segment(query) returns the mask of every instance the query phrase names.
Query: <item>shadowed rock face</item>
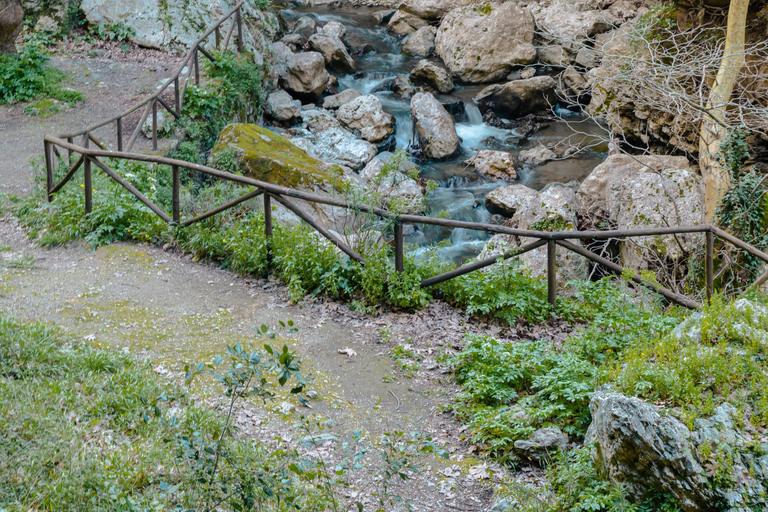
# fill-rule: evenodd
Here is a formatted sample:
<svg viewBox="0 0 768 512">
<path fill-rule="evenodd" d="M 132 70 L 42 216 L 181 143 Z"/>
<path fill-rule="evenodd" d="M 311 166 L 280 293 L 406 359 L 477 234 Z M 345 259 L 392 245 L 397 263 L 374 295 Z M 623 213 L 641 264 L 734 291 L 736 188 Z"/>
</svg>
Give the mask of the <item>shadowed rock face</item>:
<svg viewBox="0 0 768 512">
<path fill-rule="evenodd" d="M 17 53 L 15 45 L 15 40 L 21 31 L 24 14 L 23 8 L 20 0 L 0 0 L 0 55 Z"/>
</svg>

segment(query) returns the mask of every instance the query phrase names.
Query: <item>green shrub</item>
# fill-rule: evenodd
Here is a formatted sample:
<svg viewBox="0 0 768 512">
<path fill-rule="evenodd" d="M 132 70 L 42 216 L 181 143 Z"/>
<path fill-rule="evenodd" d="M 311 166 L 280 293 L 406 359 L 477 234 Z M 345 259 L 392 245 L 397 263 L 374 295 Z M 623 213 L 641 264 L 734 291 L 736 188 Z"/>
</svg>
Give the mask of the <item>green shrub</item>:
<svg viewBox="0 0 768 512">
<path fill-rule="evenodd" d="M 48 65 L 48 56 L 38 44 L 29 43 L 21 47 L 17 55 L 0 55 L 0 105 L 31 101 L 43 97 L 52 98 L 65 103 L 74 104 L 83 99 L 82 93 L 61 87 L 61 83 L 65 77 L 64 73 Z"/>
</svg>

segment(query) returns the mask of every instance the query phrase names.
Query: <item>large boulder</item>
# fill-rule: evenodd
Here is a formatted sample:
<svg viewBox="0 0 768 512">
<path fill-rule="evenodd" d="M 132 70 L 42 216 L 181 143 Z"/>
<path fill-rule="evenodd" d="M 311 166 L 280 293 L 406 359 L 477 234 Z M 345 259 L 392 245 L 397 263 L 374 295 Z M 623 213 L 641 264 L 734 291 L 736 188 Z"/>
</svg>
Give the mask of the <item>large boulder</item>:
<svg viewBox="0 0 768 512">
<path fill-rule="evenodd" d="M 511 155 L 507 152 L 503 151 L 482 150 L 464 163 L 472 166 L 476 172 L 485 177 L 494 180 L 502 180 L 507 181 L 518 178 L 515 162 Z"/>
<path fill-rule="evenodd" d="M 15 41 L 22 29 L 22 24 L 24 17 L 24 11 L 20 0 L 0 0 L 0 55 L 7 54 L 15 54 L 17 51 L 15 45 Z"/>
<path fill-rule="evenodd" d="M 286 92 L 282 90 L 272 92 L 268 95 L 266 103 L 266 114 L 270 117 L 277 121 L 285 123 L 290 123 L 301 119 L 301 111 L 299 107 L 290 95 Z"/>
<path fill-rule="evenodd" d="M 356 98 L 340 106 L 336 117 L 345 128 L 359 131 L 363 139 L 375 143 L 382 141 L 394 134 L 395 126 L 395 117 L 384 111 L 381 102 L 376 95 L 364 95 Z"/>
<path fill-rule="evenodd" d="M 489 110 L 498 115 L 513 118 L 531 114 L 549 112 L 557 102 L 555 90 L 557 84 L 551 76 L 539 76 L 526 79 L 516 80 L 502 84 L 494 84 L 483 89 L 474 99 L 481 112 L 485 114 Z"/>
<path fill-rule="evenodd" d="M 90 26 L 102 26 L 120 23 L 134 32 L 130 39 L 141 46 L 161 49 L 184 50 L 200 37 L 205 28 L 209 27 L 234 6 L 234 2 L 208 2 L 201 0 L 191 0 L 187 2 L 148 2 L 144 0 L 126 0 L 118 2 L 111 0 L 83 0 L 80 6 Z M 243 8 L 243 18 L 244 46 L 255 54 L 257 61 L 261 61 L 261 54 L 280 29 L 276 16 L 245 4 Z"/>
<path fill-rule="evenodd" d="M 453 117 L 448 113 L 440 102 L 430 93 L 418 92 L 411 100 L 411 114 L 413 118 L 419 142 L 426 158 L 439 160 L 453 156 L 460 148 L 460 140 L 457 134 Z"/>
<path fill-rule="evenodd" d="M 362 94 L 355 89 L 350 88 L 342 91 L 337 94 L 325 97 L 322 105 L 324 109 L 336 109 L 358 97 Z"/>
<path fill-rule="evenodd" d="M 322 54 L 328 67 L 333 70 L 343 73 L 352 73 L 356 70 L 355 62 L 349 54 L 343 42 L 339 38 L 334 35 L 320 34 L 318 33 L 311 36 L 308 41 L 310 48 Z"/>
<path fill-rule="evenodd" d="M 465 0 L 406 0 L 400 5 L 399 9 L 405 12 L 426 20 L 432 21 L 441 19 L 452 10 L 465 4 Z"/>
<path fill-rule="evenodd" d="M 417 30 L 408 36 L 404 41 L 402 48 L 402 52 L 409 55 L 420 57 L 428 57 L 432 56 L 435 50 L 435 41 L 436 29 L 430 25 Z"/>
<path fill-rule="evenodd" d="M 313 109 L 302 111 L 302 119 L 309 133 L 306 137 L 292 139 L 293 143 L 306 150 L 309 155 L 321 160 L 340 164 L 355 170 L 361 170 L 377 153 L 376 147 L 370 143 L 357 138 L 350 132 L 342 127 L 339 121 L 329 112 L 321 109 Z"/>
<path fill-rule="evenodd" d="M 597 204 L 605 209 L 618 229 L 698 225 L 705 222 L 703 185 L 701 179 L 691 168 L 686 157 L 612 155 L 595 169 L 580 186 L 578 193 L 583 202 Z M 684 257 L 703 241 L 701 233 L 634 238 L 621 244 L 622 265 L 637 269 L 659 268 Z"/>
<path fill-rule="evenodd" d="M 340 40 L 343 40 L 347 33 L 346 27 L 341 23 L 337 21 L 330 21 L 323 26 L 321 30 L 323 34 L 330 36 L 335 37 Z"/>
<path fill-rule="evenodd" d="M 293 53 L 287 45 L 277 42 L 272 45 L 276 56 L 276 65 L 278 74 L 283 87 L 300 98 L 313 99 L 319 96 L 324 90 L 328 83 L 330 77 L 325 67 L 325 59 L 321 53 L 313 52 Z"/>
<path fill-rule="evenodd" d="M 496 81 L 508 75 L 513 67 L 533 63 L 537 57 L 537 52 L 532 43 L 534 34 L 534 21 L 529 11 L 520 7 L 514 2 L 491 2 L 482 7 L 471 4 L 453 10 L 445 16 L 438 29 L 436 37 L 436 52 L 442 59 L 455 78 L 463 82 L 480 83 Z"/>
<path fill-rule="evenodd" d="M 564 44 L 579 44 L 600 33 L 611 30 L 614 26 L 616 19 L 610 12 L 601 10 L 601 2 L 596 2 L 589 0 L 551 0 L 546 2 L 532 3 L 528 6 L 536 22 L 537 28 L 551 38 Z"/>
<path fill-rule="evenodd" d="M 297 20 L 293 27 L 292 34 L 295 34 L 301 37 L 304 42 L 307 42 L 311 36 L 317 32 L 317 25 L 316 21 L 312 18 L 308 16 L 303 16 Z"/>
<path fill-rule="evenodd" d="M 390 208 L 403 213 L 418 213 L 424 211 L 426 206 L 422 192 L 416 180 L 401 172 L 402 165 L 397 165 L 396 158 L 382 159 L 377 158 L 370 161 L 360 173 L 362 179 L 370 194 L 381 197 L 381 206 Z"/>
<path fill-rule="evenodd" d="M 417 16 L 398 9 L 388 22 L 387 29 L 392 33 L 403 36 L 408 35 L 423 27 L 429 26 L 429 22 Z"/>
<path fill-rule="evenodd" d="M 685 512 L 701 512 L 721 510 L 707 481 L 706 473 L 698 461 L 691 440 L 691 433 L 687 427 L 675 418 L 661 414 L 656 407 L 641 400 L 614 393 L 597 392 L 593 395 L 590 405 L 592 421 L 585 438 L 585 444 L 594 443 L 593 458 L 604 474 L 617 485 L 622 485 L 628 495 L 638 502 L 665 493 L 672 497 Z"/>
<path fill-rule="evenodd" d="M 429 91 L 444 93 L 451 93 L 454 89 L 454 84 L 449 73 L 443 68 L 427 60 L 421 60 L 409 75 L 410 83 L 423 88 Z"/>
</svg>

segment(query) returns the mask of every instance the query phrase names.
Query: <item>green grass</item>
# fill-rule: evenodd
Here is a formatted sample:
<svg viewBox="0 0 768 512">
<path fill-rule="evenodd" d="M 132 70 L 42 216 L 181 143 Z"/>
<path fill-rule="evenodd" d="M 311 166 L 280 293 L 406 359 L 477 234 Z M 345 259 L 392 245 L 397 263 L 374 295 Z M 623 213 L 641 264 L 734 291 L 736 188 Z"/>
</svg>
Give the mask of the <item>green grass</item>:
<svg viewBox="0 0 768 512">
<path fill-rule="evenodd" d="M 312 502 L 313 493 L 291 479 L 285 466 L 295 459 L 243 439 L 225 436 L 216 486 L 226 487 L 228 492 L 212 491 L 198 481 L 210 470 L 208 449 L 223 427 L 225 417 L 210 409 L 199 406 L 183 390 L 159 380 L 148 365 L 122 353 L 97 349 L 81 343 L 72 343 L 55 330 L 38 323 L 24 325 L 7 316 L 0 316 L 0 435 L 0 510 L 17 511 L 37 510 L 130 511 L 205 509 L 212 495 L 221 500 L 220 510 L 287 510 L 292 502 L 310 509 L 325 508 Z"/>
</svg>

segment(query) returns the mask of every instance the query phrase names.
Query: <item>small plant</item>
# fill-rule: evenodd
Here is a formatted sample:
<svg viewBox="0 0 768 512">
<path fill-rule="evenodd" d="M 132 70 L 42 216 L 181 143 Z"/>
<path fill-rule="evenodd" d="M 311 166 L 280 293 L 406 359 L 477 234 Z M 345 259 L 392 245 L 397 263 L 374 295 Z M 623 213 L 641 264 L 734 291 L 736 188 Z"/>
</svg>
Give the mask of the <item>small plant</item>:
<svg viewBox="0 0 768 512">
<path fill-rule="evenodd" d="M 84 99 L 81 92 L 63 88 L 61 84 L 65 77 L 64 73 L 48 65 L 48 57 L 39 44 L 26 43 L 16 55 L 5 54 L 0 56 L 0 105 L 31 101 L 43 97 L 51 98 L 72 105 Z"/>
<path fill-rule="evenodd" d="M 89 33 L 95 37 L 103 40 L 116 41 L 128 41 L 136 35 L 134 29 L 126 24 L 122 21 L 118 21 L 114 23 L 105 23 L 97 25 L 92 25 L 89 29 Z"/>
</svg>

